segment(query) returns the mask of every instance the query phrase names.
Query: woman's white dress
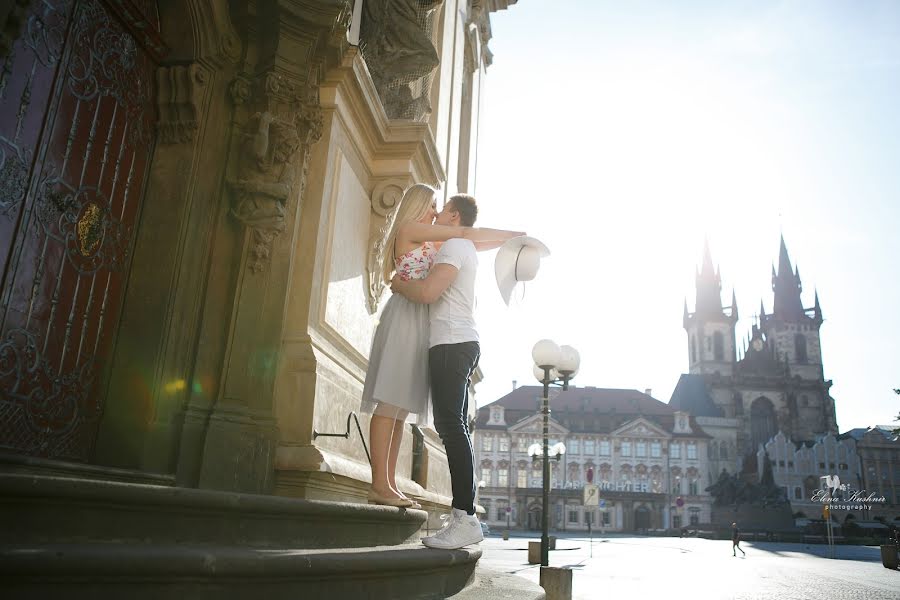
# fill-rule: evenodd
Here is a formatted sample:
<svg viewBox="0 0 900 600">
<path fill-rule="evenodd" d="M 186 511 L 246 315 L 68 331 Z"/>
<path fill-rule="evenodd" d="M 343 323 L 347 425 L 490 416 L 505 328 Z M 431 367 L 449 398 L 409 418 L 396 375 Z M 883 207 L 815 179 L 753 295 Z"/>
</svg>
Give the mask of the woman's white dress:
<svg viewBox="0 0 900 600">
<path fill-rule="evenodd" d="M 428 360 L 429 338 L 429 318 L 428 305 L 409 301 L 400 294 L 392 294 L 381 314 L 374 336 L 362 397 L 362 411 L 372 413 L 380 402 L 384 408 L 394 407 L 410 412 L 408 420 L 423 426 L 431 421 L 431 409 L 429 399 Z M 403 279 L 424 279 L 430 271 L 436 251 L 434 244 L 429 242 L 412 250 L 395 260 L 396 273 Z"/>
</svg>

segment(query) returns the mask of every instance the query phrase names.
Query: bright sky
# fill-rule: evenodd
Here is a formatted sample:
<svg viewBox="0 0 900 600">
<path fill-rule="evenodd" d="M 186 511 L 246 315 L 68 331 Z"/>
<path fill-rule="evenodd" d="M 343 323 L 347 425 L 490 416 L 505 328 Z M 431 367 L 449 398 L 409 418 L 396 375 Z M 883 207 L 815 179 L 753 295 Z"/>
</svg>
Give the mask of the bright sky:
<svg viewBox="0 0 900 600">
<path fill-rule="evenodd" d="M 821 332 L 826 379 L 832 379 L 840 430 L 892 422 L 900 409 L 900 333 L 900 196 L 900 1 L 852 1 L 556 1 L 521 0 L 509 10 L 492 15 L 494 65 L 489 68 L 478 163 L 479 225 L 523 229 L 545 242 L 553 253 L 516 307 L 505 308 L 493 280 L 493 253 L 481 255 L 478 317 L 482 338 L 484 381 L 478 386 L 478 402 L 485 405 L 510 391 L 513 380 L 533 386 L 531 347 L 544 336 L 578 348 L 583 361 L 575 384 L 652 390 L 652 396 L 667 402 L 680 374 L 688 370 L 686 335 L 681 324 L 684 297 L 693 310 L 695 268 L 699 265 L 705 235 L 722 274 L 725 303 L 736 289 L 740 315 L 738 337 L 747 334 L 761 301 L 772 311 L 771 270 L 783 232 L 792 261 L 800 267 L 804 305 L 810 307 L 817 288 L 825 320 Z"/>
</svg>

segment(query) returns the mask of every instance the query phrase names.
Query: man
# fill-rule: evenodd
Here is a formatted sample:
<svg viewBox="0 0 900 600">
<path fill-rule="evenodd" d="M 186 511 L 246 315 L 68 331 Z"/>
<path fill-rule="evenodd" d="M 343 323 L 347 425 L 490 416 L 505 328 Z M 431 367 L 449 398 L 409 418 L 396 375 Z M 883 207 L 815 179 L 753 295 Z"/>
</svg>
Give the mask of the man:
<svg viewBox="0 0 900 600">
<path fill-rule="evenodd" d="M 741 549 L 739 545 L 740 541 L 740 531 L 736 524 L 737 523 L 732 523 L 732 533 L 733 551 L 733 555 L 736 556 L 736 550 L 740 550 L 745 557 L 746 553 Z"/>
<path fill-rule="evenodd" d="M 452 510 L 448 524 L 436 534 L 421 540 L 430 548 L 454 549 L 483 541 L 481 526 L 475 515 L 475 499 L 474 456 L 467 422 L 469 380 L 477 365 L 480 354 L 479 339 L 474 319 L 475 283 L 478 261 L 474 244 L 468 240 L 455 238 L 444 242 L 435 257 L 433 267 L 426 279 L 403 281 L 396 276 L 391 283 L 392 291 L 402 294 L 412 301 L 430 304 L 430 324 L 429 363 L 434 423 L 446 450 L 453 494 Z M 437 217 L 434 224 L 457 226 L 473 226 L 477 216 L 477 206 L 474 197 L 462 194 L 451 197 Z"/>
</svg>

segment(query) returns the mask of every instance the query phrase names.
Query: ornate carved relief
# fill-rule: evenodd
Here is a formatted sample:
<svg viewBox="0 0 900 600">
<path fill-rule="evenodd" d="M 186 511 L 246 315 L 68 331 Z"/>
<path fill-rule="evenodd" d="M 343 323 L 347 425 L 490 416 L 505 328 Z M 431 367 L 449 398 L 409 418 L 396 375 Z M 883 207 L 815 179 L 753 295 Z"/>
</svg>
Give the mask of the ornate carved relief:
<svg viewBox="0 0 900 600">
<path fill-rule="evenodd" d="M 360 35 L 360 49 L 364 57 L 387 114 L 391 119 L 408 119 L 420 121 L 431 111 L 430 98 L 430 85 L 432 73 L 439 63 L 439 58 L 431 39 L 431 30 L 435 9 L 441 4 L 441 0 L 368 0 L 363 5 Z"/>
<path fill-rule="evenodd" d="M 370 314 L 375 313 L 386 286 L 382 278 L 381 268 L 382 258 L 386 250 L 385 246 L 386 238 L 393 221 L 394 213 L 403 194 L 405 182 L 397 180 L 392 180 L 378 183 L 372 193 L 371 202 L 374 213 L 373 220 L 385 219 L 380 227 L 376 224 L 370 238 L 367 265 L 368 286 L 367 291 L 367 308 Z"/>
<path fill-rule="evenodd" d="M 192 141 L 198 125 L 198 116 L 201 110 L 202 93 L 208 77 L 206 70 L 198 64 L 159 67 L 157 71 L 157 100 L 160 118 L 158 124 L 160 142 L 166 144 L 183 143 Z"/>
<path fill-rule="evenodd" d="M 300 197 L 305 180 L 306 163 L 305 154 L 309 146 L 321 137 L 322 118 L 314 89 L 306 89 L 301 96 L 294 85 L 276 73 L 271 72 L 255 80 L 257 91 L 256 98 L 251 98 L 251 83 L 244 77 L 240 77 L 231 84 L 230 93 L 236 104 L 252 103 L 263 109 L 252 116 L 248 123 L 237 169 L 239 176 L 228 180 L 234 195 L 233 215 L 252 230 L 254 246 L 249 266 L 254 273 L 264 270 L 270 255 L 272 243 L 285 226 L 285 207 L 292 197 Z M 300 165 L 294 157 L 300 150 Z"/>
</svg>

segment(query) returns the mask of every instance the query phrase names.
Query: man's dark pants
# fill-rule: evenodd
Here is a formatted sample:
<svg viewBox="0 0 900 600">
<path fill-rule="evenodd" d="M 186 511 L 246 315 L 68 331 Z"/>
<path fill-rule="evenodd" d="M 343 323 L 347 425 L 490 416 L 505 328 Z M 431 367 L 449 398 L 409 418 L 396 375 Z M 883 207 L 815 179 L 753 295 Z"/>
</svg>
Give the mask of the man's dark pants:
<svg viewBox="0 0 900 600">
<path fill-rule="evenodd" d="M 469 380 L 478 363 L 480 348 L 478 342 L 463 342 L 465 343 L 437 345 L 429 349 L 429 364 L 434 420 L 435 427 L 445 447 L 450 472 L 453 497 L 452 506 L 471 515 L 475 513 L 475 500 L 474 455 L 468 425 L 468 392 Z"/>
</svg>

